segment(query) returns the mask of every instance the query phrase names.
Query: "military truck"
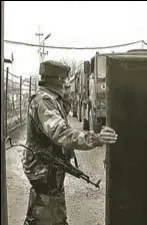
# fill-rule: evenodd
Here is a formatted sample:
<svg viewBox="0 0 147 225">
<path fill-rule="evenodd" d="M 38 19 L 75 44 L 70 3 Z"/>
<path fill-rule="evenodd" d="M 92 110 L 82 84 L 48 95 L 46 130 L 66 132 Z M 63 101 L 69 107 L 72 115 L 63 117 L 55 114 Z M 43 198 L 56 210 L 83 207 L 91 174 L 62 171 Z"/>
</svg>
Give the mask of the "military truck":
<svg viewBox="0 0 147 225">
<path fill-rule="evenodd" d="M 91 58 L 91 61 L 85 61 L 84 64 L 84 73 L 83 77 L 85 80 L 83 83 L 85 84 L 83 88 L 84 90 L 82 94 L 81 100 L 82 98 L 81 107 L 82 105 L 81 114 L 81 119 L 83 122 L 83 128 L 85 129 L 89 128 L 94 130 L 95 132 L 99 132 L 102 126 L 106 125 L 106 110 L 107 112 L 106 95 L 107 95 L 109 91 L 107 87 L 106 86 L 106 79 L 109 69 L 109 62 L 108 58 L 112 56 L 120 56 L 124 57 L 128 55 L 135 55 L 133 56 L 146 55 L 147 53 L 147 49 L 135 49 L 131 50 L 127 51 L 129 52 L 122 53 L 118 53 L 100 54 L 96 52 L 95 56 Z"/>
<path fill-rule="evenodd" d="M 87 107 L 83 108 L 82 120 L 85 129 L 89 129 L 91 126 L 97 133 L 101 128 L 101 126 L 106 124 L 114 129 L 118 135 L 118 139 L 115 144 L 106 146 L 106 158 L 105 162 L 106 174 L 106 192 L 105 225 L 147 225 L 147 219 L 146 214 L 147 210 L 146 197 L 147 183 L 147 168 L 146 164 L 147 152 L 147 137 L 146 133 L 147 127 L 147 59 L 147 49 L 134 49 L 130 51 L 122 53 L 102 54 L 96 53 L 90 62 L 84 62 L 84 75 L 86 86 L 86 90 L 84 98 L 87 98 Z"/>
<path fill-rule="evenodd" d="M 89 61 L 84 61 L 81 70 L 76 72 L 74 76 L 70 80 L 71 87 L 72 109 L 71 109 L 73 117 L 77 117 L 77 119 L 81 122 L 83 122 L 83 128 L 86 130 L 90 128 L 96 131 L 97 130 L 98 132 L 98 123 L 99 125 L 100 126 L 105 125 L 106 121 L 106 109 L 105 94 L 106 88 L 105 75 L 105 71 L 103 71 L 104 67 L 103 62 L 104 64 L 103 58 L 105 57 L 99 57 L 99 61 L 96 52 L 96 56 L 92 57 L 91 62 Z"/>
<path fill-rule="evenodd" d="M 79 87 L 80 89 L 80 85 L 81 87 L 79 80 L 80 82 L 80 73 L 78 72 L 77 71 L 71 79 L 70 78 L 71 92 L 71 98 L 72 100 L 71 105 L 71 109 L 73 117 L 77 117 L 78 113 L 78 106 L 80 91 Z"/>
<path fill-rule="evenodd" d="M 85 77 L 84 70 L 83 71 L 84 66 L 79 70 L 75 71 L 75 73 L 73 77 L 72 76 L 70 80 L 71 90 L 71 98 L 72 100 L 71 105 L 71 109 L 73 117 L 77 117 L 77 119 L 81 122 L 83 118 L 84 112 L 83 113 L 84 105 L 88 106 L 87 105 L 87 100 L 88 98 L 86 97 L 87 91 L 88 88 L 86 84 L 88 79 Z"/>
<path fill-rule="evenodd" d="M 106 125 L 106 112 L 107 108 L 106 103 L 106 94 L 109 92 L 106 89 L 106 78 L 108 71 L 108 57 L 112 56 L 140 55 L 147 54 L 147 49 L 132 49 L 127 52 L 123 53 L 116 53 L 100 54 L 96 52 L 95 56 L 92 57 L 90 61 L 83 61 L 83 65 L 81 70 L 74 73 L 76 74 L 72 77 L 70 81 L 71 87 L 72 109 L 72 113 L 73 117 L 77 117 L 78 121 L 83 122 L 83 130 L 91 129 L 95 131 L 95 132 L 99 132 L 102 126 Z"/>
</svg>

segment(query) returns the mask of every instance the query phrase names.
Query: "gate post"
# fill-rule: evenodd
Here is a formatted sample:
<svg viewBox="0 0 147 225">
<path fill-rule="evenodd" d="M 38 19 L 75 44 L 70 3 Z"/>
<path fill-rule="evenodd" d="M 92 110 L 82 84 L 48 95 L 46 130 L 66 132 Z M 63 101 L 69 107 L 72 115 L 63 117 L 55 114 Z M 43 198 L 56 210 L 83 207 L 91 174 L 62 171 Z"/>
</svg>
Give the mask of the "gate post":
<svg viewBox="0 0 147 225">
<path fill-rule="evenodd" d="M 9 69 L 7 66 L 6 75 L 6 88 L 5 103 L 5 111 L 6 109 L 5 116 L 6 120 L 5 129 L 5 135 L 7 138 L 7 134 L 8 122 L 8 79 L 9 73 Z"/>
<path fill-rule="evenodd" d="M 30 76 L 29 89 L 29 100 L 30 102 L 31 94 L 31 89 L 32 81 L 32 77 Z"/>
<path fill-rule="evenodd" d="M 20 123 L 22 126 L 22 106 L 21 108 L 22 102 L 22 76 L 20 76 Z"/>
<path fill-rule="evenodd" d="M 8 225 L 8 221 L 7 206 L 7 193 L 6 176 L 6 161 L 5 150 L 4 133 L 4 1 L 1 1 L 1 22 L 2 26 L 1 30 L 2 34 L 1 39 L 1 224 L 6 225 Z"/>
</svg>

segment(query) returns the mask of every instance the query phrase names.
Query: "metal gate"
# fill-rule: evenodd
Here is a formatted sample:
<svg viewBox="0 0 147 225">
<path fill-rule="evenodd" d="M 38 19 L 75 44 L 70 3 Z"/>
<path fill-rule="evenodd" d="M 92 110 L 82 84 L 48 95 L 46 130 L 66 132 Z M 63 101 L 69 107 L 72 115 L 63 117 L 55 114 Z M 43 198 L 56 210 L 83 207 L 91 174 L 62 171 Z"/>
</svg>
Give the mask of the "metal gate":
<svg viewBox="0 0 147 225">
<path fill-rule="evenodd" d="M 106 190 L 106 225 L 147 225 L 147 144 L 147 54 L 142 55 L 132 55 L 108 56 L 106 60 L 107 74 L 107 113 L 108 125 L 115 129 L 118 134 L 118 140 L 116 144 L 107 146 L 106 161 L 107 161 Z"/>
</svg>

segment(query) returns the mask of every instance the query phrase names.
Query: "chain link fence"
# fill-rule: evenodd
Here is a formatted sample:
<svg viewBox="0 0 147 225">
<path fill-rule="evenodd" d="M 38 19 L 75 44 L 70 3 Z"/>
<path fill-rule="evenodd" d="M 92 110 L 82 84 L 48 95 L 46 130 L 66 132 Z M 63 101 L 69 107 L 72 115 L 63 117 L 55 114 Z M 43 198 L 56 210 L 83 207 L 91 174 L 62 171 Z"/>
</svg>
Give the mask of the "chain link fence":
<svg viewBox="0 0 147 225">
<path fill-rule="evenodd" d="M 21 126 L 23 126 L 26 122 L 28 105 L 30 98 L 32 94 L 36 93 L 38 82 L 38 77 L 36 76 L 31 76 L 28 78 L 23 78 L 22 76 L 18 76 L 10 72 L 8 66 L 4 72 L 4 90 L 5 110 L 5 136 L 7 136 L 9 132 L 10 132 Z"/>
</svg>

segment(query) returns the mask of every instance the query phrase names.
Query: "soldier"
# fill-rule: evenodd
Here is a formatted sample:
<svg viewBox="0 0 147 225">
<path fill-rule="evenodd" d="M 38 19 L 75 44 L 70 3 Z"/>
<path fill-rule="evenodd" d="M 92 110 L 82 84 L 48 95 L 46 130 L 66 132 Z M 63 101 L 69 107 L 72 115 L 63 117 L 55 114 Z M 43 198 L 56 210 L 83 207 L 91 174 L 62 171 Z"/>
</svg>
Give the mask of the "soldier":
<svg viewBox="0 0 147 225">
<path fill-rule="evenodd" d="M 64 187 L 65 172 L 58 168 L 53 168 L 49 163 L 45 163 L 43 160 L 33 164 L 34 157 L 34 153 L 39 150 L 43 153 L 52 151 L 53 156 L 63 158 L 67 152 L 71 152 L 75 149 L 86 151 L 91 150 L 98 146 L 102 146 L 104 144 L 111 144 L 116 142 L 117 136 L 114 130 L 108 127 L 103 128 L 99 134 L 96 134 L 92 131 L 81 131 L 73 129 L 68 125 L 67 114 L 69 112 L 69 108 L 64 105 L 63 98 L 64 93 L 63 88 L 64 83 L 70 69 L 70 68 L 58 62 L 50 61 L 40 63 L 40 71 L 41 79 L 39 82 L 39 88 L 36 94 L 31 99 L 28 110 L 27 133 L 27 140 L 26 144 L 29 148 L 24 150 L 23 165 L 24 171 L 31 185 L 27 214 L 24 225 L 67 225 L 66 209 Z M 33 152 L 29 150 L 33 148 Z"/>
</svg>

